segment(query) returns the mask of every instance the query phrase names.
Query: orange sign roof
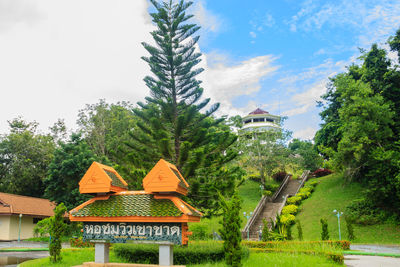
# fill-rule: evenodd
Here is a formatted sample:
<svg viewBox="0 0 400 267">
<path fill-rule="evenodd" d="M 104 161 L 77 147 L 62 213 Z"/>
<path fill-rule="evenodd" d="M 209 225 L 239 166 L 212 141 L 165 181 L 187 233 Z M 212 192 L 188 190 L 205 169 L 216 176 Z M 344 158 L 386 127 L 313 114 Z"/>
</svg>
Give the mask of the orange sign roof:
<svg viewBox="0 0 400 267">
<path fill-rule="evenodd" d="M 97 162 L 93 162 L 79 183 L 79 187 L 80 193 L 99 193 L 118 192 L 123 191 L 128 189 L 128 185 L 122 177 L 111 167 L 101 164 Z"/>
<path fill-rule="evenodd" d="M 54 215 L 53 210 L 57 204 L 46 199 L 17 195 L 5 193 L 0 193 L 0 214 L 19 214 L 35 216 L 42 217 L 49 217 Z"/>
<path fill-rule="evenodd" d="M 160 193 L 163 192 L 176 192 L 187 196 L 189 186 L 175 165 L 171 164 L 164 160 L 160 159 L 150 172 L 147 174 L 143 180 L 143 187 L 146 192 Z"/>
</svg>

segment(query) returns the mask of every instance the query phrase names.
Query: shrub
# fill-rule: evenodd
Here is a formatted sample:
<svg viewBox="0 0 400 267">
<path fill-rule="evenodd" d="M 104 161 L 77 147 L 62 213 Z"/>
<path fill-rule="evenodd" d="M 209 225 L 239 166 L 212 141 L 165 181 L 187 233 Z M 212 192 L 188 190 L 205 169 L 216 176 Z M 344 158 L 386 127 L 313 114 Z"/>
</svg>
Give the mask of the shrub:
<svg viewBox="0 0 400 267">
<path fill-rule="evenodd" d="M 273 195 L 273 192 L 268 190 L 264 190 L 263 193 L 263 195 L 268 197 Z"/>
<path fill-rule="evenodd" d="M 388 214 L 384 210 L 380 210 L 375 207 L 374 203 L 366 199 L 358 199 L 353 201 L 349 206 L 346 207 L 345 215 L 354 223 L 364 225 L 371 225 L 379 223 L 386 220 Z"/>
<path fill-rule="evenodd" d="M 332 171 L 328 169 L 320 168 L 322 169 L 317 169 L 317 170 L 313 172 L 313 176 L 318 177 L 322 177 L 328 175 L 332 173 Z"/>
<path fill-rule="evenodd" d="M 240 214 L 241 204 L 241 200 L 236 189 L 230 201 L 226 201 L 221 194 L 219 196 L 221 203 L 223 215 L 222 219 L 219 223 L 223 226 L 220 230 L 221 236 L 224 241 L 223 245 L 224 249 L 225 257 L 225 261 L 228 266 L 232 266 L 236 267 L 241 266 L 242 257 L 241 244 L 241 235 L 240 226 L 242 220 Z"/>
<path fill-rule="evenodd" d="M 207 225 L 196 223 L 195 224 L 191 224 L 189 228 L 192 233 L 191 239 L 194 240 L 206 240 L 208 239 L 207 230 Z"/>
<path fill-rule="evenodd" d="M 321 239 L 324 240 L 329 240 L 328 224 L 326 219 L 322 218 L 320 220 L 322 229 L 321 234 Z"/>
<path fill-rule="evenodd" d="M 298 211 L 298 206 L 291 204 L 293 205 L 288 205 L 284 207 L 283 208 L 281 213 L 284 214 L 296 214 Z"/>
<path fill-rule="evenodd" d="M 179 265 L 199 264 L 206 262 L 213 262 L 224 261 L 225 255 L 222 242 L 190 242 L 189 246 L 174 246 L 174 264 Z M 117 256 L 122 258 L 129 262 L 132 262 L 146 264 L 158 264 L 158 245 L 154 244 L 115 244 L 113 247 L 114 252 Z M 248 257 L 249 253 L 249 249 L 246 247 L 242 247 L 241 255 L 244 258 Z"/>
<path fill-rule="evenodd" d="M 296 197 L 300 197 L 301 199 L 302 200 L 303 200 L 309 197 L 311 194 L 310 192 L 305 192 L 303 193 L 298 193 L 297 192 Z"/>
<path fill-rule="evenodd" d="M 50 225 L 49 229 L 49 233 L 51 237 L 51 241 L 49 247 L 50 261 L 54 263 L 58 262 L 62 259 L 61 254 L 61 239 L 63 236 L 67 227 L 65 223 L 64 224 L 64 219 L 63 217 L 67 210 L 67 209 L 63 203 L 60 203 L 60 204 L 56 206 L 54 210 L 54 214 L 50 219 L 49 225 Z"/>
<path fill-rule="evenodd" d="M 301 224 L 299 220 L 296 220 L 296 224 L 298 233 L 298 238 L 301 242 L 303 239 L 303 233 Z"/>
<path fill-rule="evenodd" d="M 249 179 L 258 183 L 261 183 L 261 179 L 259 175 L 251 175 L 246 178 Z"/>
<path fill-rule="evenodd" d="M 291 225 L 295 222 L 295 216 L 291 214 L 283 214 L 282 216 L 281 214 L 281 219 L 280 219 L 282 224 L 286 225 L 287 227 Z"/>
<path fill-rule="evenodd" d="M 287 199 L 287 204 L 290 204 L 288 205 L 292 204 L 297 205 L 301 202 L 302 198 L 297 196 L 294 196 Z"/>
<path fill-rule="evenodd" d="M 71 247 L 77 247 L 81 248 L 86 247 L 93 247 L 94 245 L 94 243 L 87 241 L 83 241 L 83 238 L 81 237 L 77 238 L 70 238 L 69 241 Z"/>
<path fill-rule="evenodd" d="M 352 221 L 346 216 L 345 215 L 345 219 L 347 231 L 347 235 L 349 240 L 353 240 L 355 239 L 354 230 L 352 223 Z"/>
<path fill-rule="evenodd" d="M 270 231 L 268 226 L 268 222 L 264 219 L 263 220 L 263 225 L 262 234 L 262 238 L 261 238 L 263 242 L 271 240 Z"/>
<path fill-rule="evenodd" d="M 306 186 L 316 187 L 319 183 L 319 181 L 317 180 L 313 180 L 309 181 L 307 184 L 306 182 Z"/>
<path fill-rule="evenodd" d="M 313 191 L 313 187 L 306 186 L 302 188 L 299 190 L 299 193 L 310 193 L 310 195 Z"/>
<path fill-rule="evenodd" d="M 265 184 L 264 186 L 264 190 L 268 190 L 269 191 L 274 192 L 278 189 L 280 185 L 278 184 Z"/>
<path fill-rule="evenodd" d="M 283 181 L 287 174 L 285 171 L 281 171 L 279 172 L 278 172 L 272 175 L 272 178 L 276 181 L 280 183 Z"/>
</svg>

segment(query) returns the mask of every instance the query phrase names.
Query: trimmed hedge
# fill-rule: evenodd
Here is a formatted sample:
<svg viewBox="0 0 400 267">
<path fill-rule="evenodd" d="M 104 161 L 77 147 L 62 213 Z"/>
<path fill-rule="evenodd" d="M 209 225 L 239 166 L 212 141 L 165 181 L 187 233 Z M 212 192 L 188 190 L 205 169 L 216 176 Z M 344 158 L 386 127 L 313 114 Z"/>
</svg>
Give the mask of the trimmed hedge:
<svg viewBox="0 0 400 267">
<path fill-rule="evenodd" d="M 87 241 L 83 241 L 82 237 L 78 237 L 80 238 L 70 238 L 69 241 L 71 247 L 77 247 L 81 248 L 90 247 L 94 247 L 94 243 Z"/>
<path fill-rule="evenodd" d="M 291 204 L 293 205 L 288 205 L 284 207 L 283 208 L 281 212 L 282 215 L 287 214 L 293 214 L 293 215 L 297 213 L 298 211 L 298 206 Z"/>
<path fill-rule="evenodd" d="M 301 202 L 302 198 L 297 196 L 294 196 L 287 199 L 287 204 L 290 204 L 288 205 L 292 204 L 297 205 Z"/>
<path fill-rule="evenodd" d="M 180 265 L 191 264 L 197 264 L 207 262 L 213 262 L 224 261 L 225 255 L 223 248 L 223 242 L 192 242 L 187 247 L 181 246 L 174 246 L 174 264 Z M 152 244 L 115 244 L 113 249 L 116 255 L 132 263 L 153 264 L 158 264 L 159 260 L 158 259 L 159 254 L 158 245 Z M 247 258 L 249 254 L 249 249 L 243 246 L 242 251 L 243 258 Z"/>
<path fill-rule="evenodd" d="M 289 242 L 273 241 L 262 242 L 256 241 L 242 241 L 242 245 L 251 248 L 278 248 L 284 245 L 308 245 L 306 244 L 315 245 L 320 244 L 321 246 L 324 245 L 328 245 L 333 247 L 336 248 L 344 250 L 349 250 L 350 248 L 350 241 L 344 240 L 339 240 L 331 241 L 333 240 L 330 240 L 326 241 L 287 241 Z"/>
</svg>

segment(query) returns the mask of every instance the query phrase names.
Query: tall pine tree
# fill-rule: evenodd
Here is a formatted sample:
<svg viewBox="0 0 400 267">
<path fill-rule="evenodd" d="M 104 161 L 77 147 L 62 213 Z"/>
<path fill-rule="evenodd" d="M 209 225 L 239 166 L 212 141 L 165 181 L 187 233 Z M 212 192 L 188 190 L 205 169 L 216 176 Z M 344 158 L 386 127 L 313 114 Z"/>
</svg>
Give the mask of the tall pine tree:
<svg viewBox="0 0 400 267">
<path fill-rule="evenodd" d="M 222 169 L 223 165 L 233 159 L 237 153 L 228 148 L 236 141 L 236 137 L 224 123 L 224 118 L 216 119 L 211 116 L 218 108 L 220 104 L 215 104 L 203 112 L 210 100 L 202 98 L 203 90 L 201 82 L 195 77 L 204 70 L 198 67 L 201 55 L 195 48 L 200 36 L 194 36 L 200 27 L 186 22 L 194 16 L 186 14 L 187 9 L 191 6 L 193 2 L 177 1 L 170 1 L 161 3 L 151 0 L 156 12 L 150 14 L 156 26 L 155 30 L 151 32 L 155 45 L 141 43 L 151 56 L 141 58 L 148 63 L 153 75 L 143 78 L 151 92 L 145 103 L 139 102 L 138 107 L 134 111 L 138 118 L 137 126 L 131 133 L 134 141 L 127 144 L 132 150 L 132 157 L 136 168 L 148 171 L 161 157 L 175 165 L 193 187 L 189 197 L 193 199 L 202 199 L 205 207 L 213 206 L 211 199 L 218 200 L 217 194 L 213 191 L 213 198 L 209 196 L 209 182 L 215 179 L 220 179 L 214 189 L 219 190 L 223 193 L 234 185 L 231 181 L 238 177 Z M 219 176 L 223 172 L 227 177 Z M 211 183 L 213 187 L 217 183 Z"/>
</svg>

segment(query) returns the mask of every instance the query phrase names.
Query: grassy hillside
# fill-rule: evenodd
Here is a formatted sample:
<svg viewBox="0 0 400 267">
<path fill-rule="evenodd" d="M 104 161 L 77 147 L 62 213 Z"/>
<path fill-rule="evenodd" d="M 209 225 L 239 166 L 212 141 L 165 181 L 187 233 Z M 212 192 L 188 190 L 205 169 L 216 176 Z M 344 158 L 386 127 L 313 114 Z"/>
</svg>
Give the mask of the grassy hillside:
<svg viewBox="0 0 400 267">
<path fill-rule="evenodd" d="M 320 240 L 321 228 L 320 219 L 323 217 L 328 220 L 330 239 L 338 239 L 338 226 L 337 217 L 331 212 L 335 209 L 340 211 L 344 211 L 346 206 L 350 204 L 353 199 L 357 199 L 363 197 L 363 191 L 360 185 L 354 183 L 350 184 L 346 183 L 341 175 L 334 174 L 325 177 L 319 178 L 320 182 L 315 191 L 309 199 L 304 200 L 301 206 L 301 212 L 296 216 L 301 222 L 303 230 L 303 236 L 305 240 Z M 352 243 L 370 243 L 393 244 L 400 244 L 400 226 L 383 223 L 378 225 L 364 226 L 354 225 L 356 238 Z M 347 239 L 347 233 L 344 219 L 341 221 L 342 239 Z M 297 230 L 295 225 L 292 229 L 295 239 L 297 236 Z"/>
<path fill-rule="evenodd" d="M 243 217 L 243 212 L 249 212 L 254 210 L 258 203 L 261 198 L 261 193 L 259 183 L 255 182 L 251 180 L 246 180 L 239 188 L 239 194 L 242 199 L 242 207 L 241 211 L 242 219 L 242 229 L 246 223 L 246 218 Z M 207 228 L 207 233 L 210 234 L 214 231 L 217 232 L 220 227 L 219 223 L 220 218 L 215 216 L 211 218 L 204 218 L 198 223 L 190 223 L 189 226 L 194 224 L 201 225 Z"/>
</svg>

